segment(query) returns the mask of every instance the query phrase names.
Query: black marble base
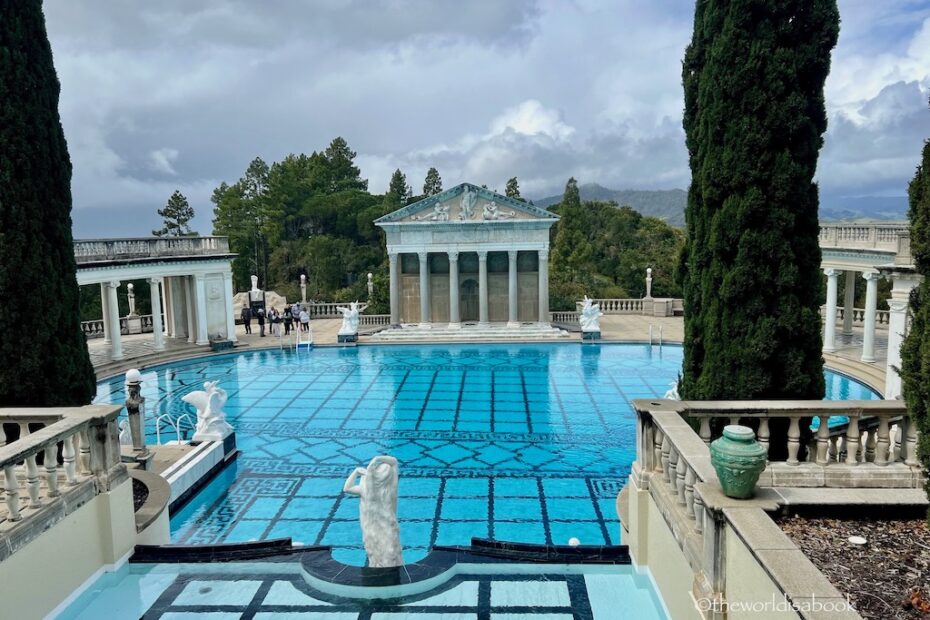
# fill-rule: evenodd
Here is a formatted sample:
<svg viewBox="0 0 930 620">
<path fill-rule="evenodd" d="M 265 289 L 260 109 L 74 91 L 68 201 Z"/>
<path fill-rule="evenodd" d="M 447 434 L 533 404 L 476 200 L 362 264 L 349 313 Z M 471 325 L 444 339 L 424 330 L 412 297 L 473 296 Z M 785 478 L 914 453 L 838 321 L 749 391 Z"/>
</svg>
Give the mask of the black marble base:
<svg viewBox="0 0 930 620">
<path fill-rule="evenodd" d="M 337 343 L 353 343 L 357 342 L 358 338 L 358 334 L 337 334 Z"/>
<path fill-rule="evenodd" d="M 215 340 L 210 342 L 210 346 L 212 351 L 217 352 L 226 350 L 230 350 L 234 348 L 234 342 L 230 340 Z"/>
<path fill-rule="evenodd" d="M 596 341 L 601 339 L 601 331 L 582 331 L 582 341 Z"/>
</svg>

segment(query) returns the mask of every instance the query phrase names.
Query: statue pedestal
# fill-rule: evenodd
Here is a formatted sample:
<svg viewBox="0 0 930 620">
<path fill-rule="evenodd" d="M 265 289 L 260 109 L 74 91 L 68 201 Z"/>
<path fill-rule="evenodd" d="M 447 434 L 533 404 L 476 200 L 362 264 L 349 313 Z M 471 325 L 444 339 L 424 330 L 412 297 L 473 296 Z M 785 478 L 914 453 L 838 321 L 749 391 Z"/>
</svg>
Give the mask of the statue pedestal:
<svg viewBox="0 0 930 620">
<path fill-rule="evenodd" d="M 598 331 L 582 331 L 582 341 L 596 341 L 601 339 L 601 333 L 598 329 Z"/>
<path fill-rule="evenodd" d="M 126 317 L 127 321 L 127 328 L 128 334 L 142 334 L 142 321 L 140 316 L 136 315 L 130 315 Z"/>
<path fill-rule="evenodd" d="M 337 343 L 356 343 L 358 340 L 358 333 L 348 333 L 344 334 L 340 332 L 337 336 Z"/>
<path fill-rule="evenodd" d="M 191 439 L 191 443 L 198 443 L 212 441 L 222 442 L 228 437 L 234 434 L 233 429 L 228 423 L 225 422 L 213 423 L 205 432 L 196 431 Z"/>
</svg>

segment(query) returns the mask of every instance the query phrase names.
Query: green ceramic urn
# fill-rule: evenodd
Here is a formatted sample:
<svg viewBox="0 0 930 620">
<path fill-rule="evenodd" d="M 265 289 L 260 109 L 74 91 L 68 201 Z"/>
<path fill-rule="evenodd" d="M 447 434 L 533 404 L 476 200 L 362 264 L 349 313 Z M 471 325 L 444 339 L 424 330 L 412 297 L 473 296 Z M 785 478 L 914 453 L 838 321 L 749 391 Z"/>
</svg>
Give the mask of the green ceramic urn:
<svg viewBox="0 0 930 620">
<path fill-rule="evenodd" d="M 711 461 L 719 479 L 724 494 L 730 498 L 744 499 L 752 497 L 759 477 L 766 465 L 767 455 L 765 448 L 756 441 L 754 432 L 748 427 L 737 425 L 729 425 L 724 428 L 723 436 L 712 442 L 710 447 Z"/>
</svg>

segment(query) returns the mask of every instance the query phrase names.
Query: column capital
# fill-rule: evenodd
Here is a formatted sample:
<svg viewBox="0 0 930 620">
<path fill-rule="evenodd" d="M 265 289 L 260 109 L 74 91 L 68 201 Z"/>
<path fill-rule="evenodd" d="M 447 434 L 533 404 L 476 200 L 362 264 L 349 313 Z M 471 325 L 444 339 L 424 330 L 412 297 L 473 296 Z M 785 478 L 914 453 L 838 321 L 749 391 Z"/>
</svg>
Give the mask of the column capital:
<svg viewBox="0 0 930 620">
<path fill-rule="evenodd" d="M 518 251 L 516 250 L 508 250 L 508 254 L 510 262 L 515 262 L 517 258 L 517 255 Z"/>
<path fill-rule="evenodd" d="M 889 299 L 887 303 L 888 303 L 890 311 L 899 313 L 907 311 L 908 306 L 908 300 Z"/>
<path fill-rule="evenodd" d="M 421 263 L 425 262 L 427 261 L 429 252 L 427 251 L 421 251 L 417 252 L 419 259 Z"/>
<path fill-rule="evenodd" d="M 868 282 L 873 280 L 877 280 L 881 277 L 879 273 L 873 272 L 863 272 L 862 277 Z"/>
<path fill-rule="evenodd" d="M 388 255 L 389 261 L 394 262 L 398 259 L 398 252 L 394 251 L 388 251 Z"/>
<path fill-rule="evenodd" d="M 158 285 L 162 284 L 163 277 L 150 277 L 150 278 L 146 278 L 146 281 L 151 285 Z M 231 273 L 230 276 L 231 278 Z"/>
<path fill-rule="evenodd" d="M 121 283 L 120 281 L 116 280 L 112 280 L 104 283 L 106 287 L 115 289 L 119 287 Z"/>
<path fill-rule="evenodd" d="M 538 250 L 538 258 L 541 260 L 548 260 L 549 254 L 549 249 L 547 248 L 543 248 Z"/>
<path fill-rule="evenodd" d="M 447 254 L 448 254 L 448 258 L 450 262 L 457 262 L 459 257 L 459 252 L 457 251 L 448 251 Z"/>
<path fill-rule="evenodd" d="M 201 282 L 205 280 L 206 274 L 202 273 L 194 273 L 196 274 L 192 274 L 192 275 L 197 282 Z"/>
<path fill-rule="evenodd" d="M 828 277 L 833 278 L 838 276 L 840 272 L 839 270 L 832 268 L 824 268 L 823 273 Z"/>
<path fill-rule="evenodd" d="M 488 251 L 486 250 L 479 250 L 475 253 L 477 253 L 479 261 L 486 261 L 488 256 Z"/>
</svg>

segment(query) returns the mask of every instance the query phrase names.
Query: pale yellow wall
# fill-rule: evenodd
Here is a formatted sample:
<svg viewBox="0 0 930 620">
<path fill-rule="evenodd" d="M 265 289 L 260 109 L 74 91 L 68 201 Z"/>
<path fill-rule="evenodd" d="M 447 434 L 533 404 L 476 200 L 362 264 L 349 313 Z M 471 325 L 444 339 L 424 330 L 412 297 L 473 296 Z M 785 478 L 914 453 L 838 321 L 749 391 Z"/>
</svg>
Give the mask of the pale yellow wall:
<svg viewBox="0 0 930 620">
<path fill-rule="evenodd" d="M 800 616 L 792 610 L 778 610 L 775 603 L 783 603 L 784 599 L 781 592 L 761 566 L 742 540 L 732 529 L 727 528 L 725 534 L 726 562 L 727 567 L 726 598 L 730 605 L 728 619 L 733 620 L 745 619 L 772 620 L 797 620 Z M 759 605 L 758 608 L 748 608 L 743 605 Z M 766 602 L 770 603 L 767 607 L 761 606 Z"/>
<path fill-rule="evenodd" d="M 489 304 L 489 320 L 493 322 L 507 322 L 509 315 L 509 282 L 507 273 L 489 273 L 488 278 Z M 538 321 L 538 272 L 519 272 L 518 277 L 518 319 L 522 321 Z M 400 278 L 400 319 L 402 323 L 420 323 L 419 274 L 402 274 Z M 430 274 L 430 321 L 439 324 L 449 322 L 449 281 L 448 274 Z M 460 284 L 468 279 L 478 280 L 477 274 L 460 274 Z M 464 311 L 464 303 L 460 287 L 460 316 Z"/>
<path fill-rule="evenodd" d="M 0 563 L 0 618 L 27 620 L 43 618 L 102 567 L 116 563 L 126 556 L 134 546 L 136 538 L 131 483 L 128 479 L 107 493 L 99 495 Z"/>
<path fill-rule="evenodd" d="M 143 545 L 161 545 L 170 543 L 170 531 L 169 512 L 167 506 L 155 521 L 149 524 L 147 528 L 136 535 L 136 544 Z"/>
</svg>

